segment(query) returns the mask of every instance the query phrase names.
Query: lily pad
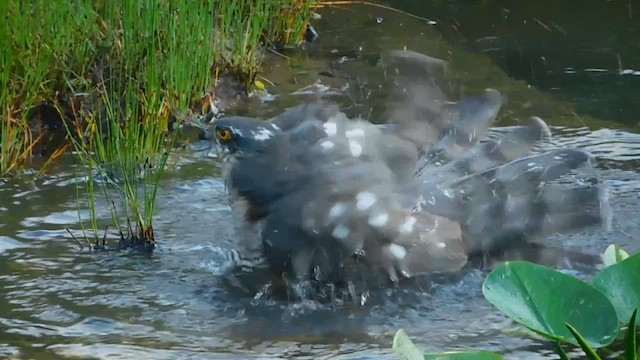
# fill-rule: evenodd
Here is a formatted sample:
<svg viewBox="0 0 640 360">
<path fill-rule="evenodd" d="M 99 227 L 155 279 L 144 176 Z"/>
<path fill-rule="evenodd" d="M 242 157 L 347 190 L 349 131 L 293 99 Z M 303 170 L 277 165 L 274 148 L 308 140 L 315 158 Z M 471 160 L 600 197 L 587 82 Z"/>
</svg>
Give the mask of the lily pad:
<svg viewBox="0 0 640 360">
<path fill-rule="evenodd" d="M 400 360 L 502 360 L 504 358 L 498 354 L 486 351 L 454 351 L 435 354 L 429 354 L 425 355 L 411 340 L 404 330 L 400 329 L 396 333 L 393 340 L 393 351 Z"/>
<path fill-rule="evenodd" d="M 615 340 L 619 327 L 615 310 L 610 301 L 599 291 L 592 286 L 572 276 L 535 264 L 524 261 L 514 261 L 501 264 L 489 274 L 483 285 L 483 293 L 486 299 L 497 308 L 515 321 L 536 332 L 549 338 L 577 344 L 576 340 L 567 327 L 567 323 L 579 331 L 590 345 L 597 348 L 608 345 Z"/>
<path fill-rule="evenodd" d="M 603 292 L 613 305 L 616 311 L 618 319 L 624 323 L 628 322 L 634 310 L 640 307 L 640 253 L 637 253 L 620 262 L 604 268 L 593 280 L 593 286 Z"/>
</svg>

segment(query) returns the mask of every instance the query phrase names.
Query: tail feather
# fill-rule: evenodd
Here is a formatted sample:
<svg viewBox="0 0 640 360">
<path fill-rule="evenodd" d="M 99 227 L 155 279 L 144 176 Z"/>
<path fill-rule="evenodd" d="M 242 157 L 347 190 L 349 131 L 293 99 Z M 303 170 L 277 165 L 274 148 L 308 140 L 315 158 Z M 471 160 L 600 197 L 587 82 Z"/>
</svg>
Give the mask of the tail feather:
<svg viewBox="0 0 640 360">
<path fill-rule="evenodd" d="M 603 212 L 601 206 L 606 200 L 607 190 L 598 184 L 577 187 L 565 184 L 550 184 L 532 193 L 508 197 L 504 203 L 497 202 L 476 207 L 470 211 L 466 220 L 462 224 L 466 237 L 467 246 L 469 253 L 483 253 L 492 251 L 497 249 L 508 248 L 520 243 L 524 239 L 547 236 L 557 233 L 564 233 L 581 229 L 598 224 L 606 225 L 609 221 L 610 212 Z"/>
<path fill-rule="evenodd" d="M 445 216 L 460 221 L 464 221 L 469 211 L 490 204 L 504 202 L 510 196 L 534 193 L 541 184 L 555 179 L 577 168 L 587 165 L 590 158 L 589 154 L 583 151 L 570 149 L 561 149 L 522 158 L 475 173 L 464 176 L 460 178 L 451 176 L 440 178 L 419 178 L 418 186 L 421 197 L 418 206 L 438 215 Z"/>
<path fill-rule="evenodd" d="M 519 239 L 548 235 L 552 233 L 568 231 L 603 222 L 603 212 L 601 208 L 604 197 L 603 191 L 599 185 L 580 186 L 576 185 L 550 183 L 573 170 L 589 164 L 590 155 L 584 151 L 569 149 L 561 149 L 516 160 L 453 180 L 447 179 L 439 183 L 424 185 L 422 194 L 426 198 L 420 204 L 420 209 L 461 222 L 468 247 L 470 252 L 488 251 L 509 242 Z"/>
<path fill-rule="evenodd" d="M 590 160 L 590 154 L 584 151 L 575 149 L 561 149 L 521 158 L 499 166 L 466 176 L 453 182 L 450 186 L 461 191 L 463 195 L 468 196 L 488 188 L 491 191 L 497 191 L 503 187 L 519 193 L 527 193 L 536 188 L 542 183 L 551 181 L 575 169 L 588 165 Z"/>
</svg>

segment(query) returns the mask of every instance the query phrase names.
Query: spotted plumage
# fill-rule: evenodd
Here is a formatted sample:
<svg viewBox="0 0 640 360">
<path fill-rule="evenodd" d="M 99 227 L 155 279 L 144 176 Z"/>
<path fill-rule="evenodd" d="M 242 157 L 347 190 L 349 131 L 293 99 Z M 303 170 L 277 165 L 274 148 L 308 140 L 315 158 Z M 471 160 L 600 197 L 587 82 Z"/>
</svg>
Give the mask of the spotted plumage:
<svg viewBox="0 0 640 360">
<path fill-rule="evenodd" d="M 350 119 L 333 104 L 308 104 L 295 107 L 268 121 L 238 117 L 218 119 L 212 126 L 219 146 L 229 158 L 226 180 L 233 201 L 242 200 L 245 220 L 260 227 L 259 251 L 273 270 L 291 277 L 333 282 L 366 275 L 392 280 L 430 272 L 456 271 L 465 265 L 470 254 L 485 252 L 537 236 L 572 230 L 607 221 L 609 215 L 604 190 L 597 185 L 585 186 L 553 182 L 577 168 L 589 165 L 590 155 L 577 149 L 555 149 L 541 153 L 532 152 L 537 143 L 549 141 L 551 134 L 543 119 L 532 117 L 526 125 L 509 128 L 490 140 L 487 133 L 502 104 L 502 96 L 497 90 L 486 90 L 484 94 L 455 103 L 439 101 L 440 93 L 435 86 L 426 86 L 420 94 L 436 94 L 414 106 L 412 102 L 391 102 L 389 108 L 399 107 L 403 112 L 389 115 L 390 124 L 376 125 L 362 119 Z"/>
</svg>

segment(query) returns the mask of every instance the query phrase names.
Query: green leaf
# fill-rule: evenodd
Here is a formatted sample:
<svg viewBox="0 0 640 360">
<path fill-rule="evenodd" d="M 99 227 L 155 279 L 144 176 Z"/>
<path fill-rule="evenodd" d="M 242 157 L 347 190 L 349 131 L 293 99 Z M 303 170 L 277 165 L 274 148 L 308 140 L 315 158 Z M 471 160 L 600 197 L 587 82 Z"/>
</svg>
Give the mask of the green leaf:
<svg viewBox="0 0 640 360">
<path fill-rule="evenodd" d="M 492 352 L 484 351 L 453 351 L 451 352 L 446 352 L 438 354 L 428 354 L 424 356 L 424 360 L 500 360 L 505 359 L 500 355 Z"/>
<path fill-rule="evenodd" d="M 593 360 L 602 360 L 588 343 L 587 341 L 574 327 L 567 323 L 566 326 L 577 340 L 580 346 L 587 356 L 588 359 Z"/>
<path fill-rule="evenodd" d="M 400 360 L 423 360 L 424 356 L 423 352 L 415 346 L 404 330 L 399 329 L 394 336 L 393 343 L 392 347 L 393 351 Z"/>
<path fill-rule="evenodd" d="M 609 266 L 596 275 L 592 282 L 593 286 L 603 292 L 607 298 L 611 301 L 621 322 L 627 321 L 631 316 L 634 310 L 640 307 L 640 253 L 637 253 L 619 263 Z"/>
<path fill-rule="evenodd" d="M 505 262 L 492 271 L 484 281 L 483 292 L 485 298 L 497 308 L 515 321 L 538 333 L 551 339 L 569 342 L 578 345 L 574 337 L 564 324 L 571 324 L 580 331 L 588 342 L 595 347 L 605 346 L 614 341 L 619 329 L 615 310 L 610 302 L 600 291 L 572 276 L 538 265 L 523 261 Z"/>
<path fill-rule="evenodd" d="M 259 81 L 260 80 L 255 80 L 254 82 L 254 86 L 259 90 L 265 91 L 266 87 L 263 82 Z"/>
<path fill-rule="evenodd" d="M 637 308 L 633 313 L 629 322 L 629 326 L 628 327 L 625 338 L 625 360 L 637 360 L 637 354 L 636 335 L 637 331 L 636 326 L 636 322 Z"/>
<path fill-rule="evenodd" d="M 393 340 L 393 351 L 400 360 L 484 360 L 500 360 L 504 359 L 501 355 L 486 351 L 454 351 L 435 354 L 429 354 L 425 355 L 419 348 L 415 346 L 404 330 L 400 329 L 396 333 Z"/>
<path fill-rule="evenodd" d="M 629 257 L 629 254 L 617 245 L 611 243 L 607 248 L 603 254 L 602 257 L 605 267 L 607 267 L 623 261 L 624 260 Z"/>
<path fill-rule="evenodd" d="M 562 345 L 560 341 L 556 341 L 555 344 L 555 349 L 560 358 L 560 360 L 569 360 L 568 356 L 562 347 Z"/>
</svg>

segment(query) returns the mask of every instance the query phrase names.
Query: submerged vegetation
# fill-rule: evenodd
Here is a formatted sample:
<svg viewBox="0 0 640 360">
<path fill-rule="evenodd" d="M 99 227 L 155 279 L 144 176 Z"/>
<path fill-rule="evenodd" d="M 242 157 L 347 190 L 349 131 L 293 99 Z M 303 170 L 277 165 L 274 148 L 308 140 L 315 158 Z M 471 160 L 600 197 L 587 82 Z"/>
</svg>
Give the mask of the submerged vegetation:
<svg viewBox="0 0 640 360">
<path fill-rule="evenodd" d="M 506 262 L 493 270 L 484 281 L 483 294 L 488 301 L 504 314 L 527 329 L 534 336 L 545 338 L 553 343 L 557 354 L 562 359 L 570 359 L 564 348 L 566 344 L 578 345 L 590 360 L 600 360 L 603 355 L 615 354 L 612 348 L 620 351 L 622 355 L 615 358 L 634 360 L 640 358 L 637 342 L 636 314 L 640 304 L 640 253 L 630 256 L 615 245 L 611 245 L 603 255 L 604 267 L 589 283 L 570 275 L 539 265 L 523 261 Z M 400 358 L 406 360 L 429 359 L 488 359 L 503 359 L 500 355 L 485 351 L 452 352 L 424 355 L 411 341 L 404 331 L 399 330 L 394 339 L 393 349 Z"/>
<path fill-rule="evenodd" d="M 5 17 L 0 24 L 0 124 L 0 175 L 6 176 L 28 165 L 34 153 L 48 155 L 46 165 L 62 155 L 68 147 L 74 150 L 78 174 L 86 179 L 83 189 L 91 210 L 91 229 L 97 243 L 99 234 L 96 207 L 97 186 L 101 186 L 111 210 L 112 220 L 120 230 L 122 221 L 135 224 L 136 229 L 121 238 L 138 239 L 143 246 L 154 245 L 152 221 L 158 182 L 167 162 L 173 139 L 173 127 L 189 114 L 209 111 L 215 97 L 217 83 L 221 76 L 230 76 L 246 89 L 254 80 L 267 47 L 294 45 L 302 42 L 310 12 L 310 2 L 302 0 L 217 0 L 203 1 L 169 0 L 165 1 L 145 0 L 104 1 L 84 0 L 55 3 L 42 0 L 18 1 L 0 1 L 0 11 Z M 120 202 L 124 217 L 116 211 L 113 189 Z"/>
</svg>

